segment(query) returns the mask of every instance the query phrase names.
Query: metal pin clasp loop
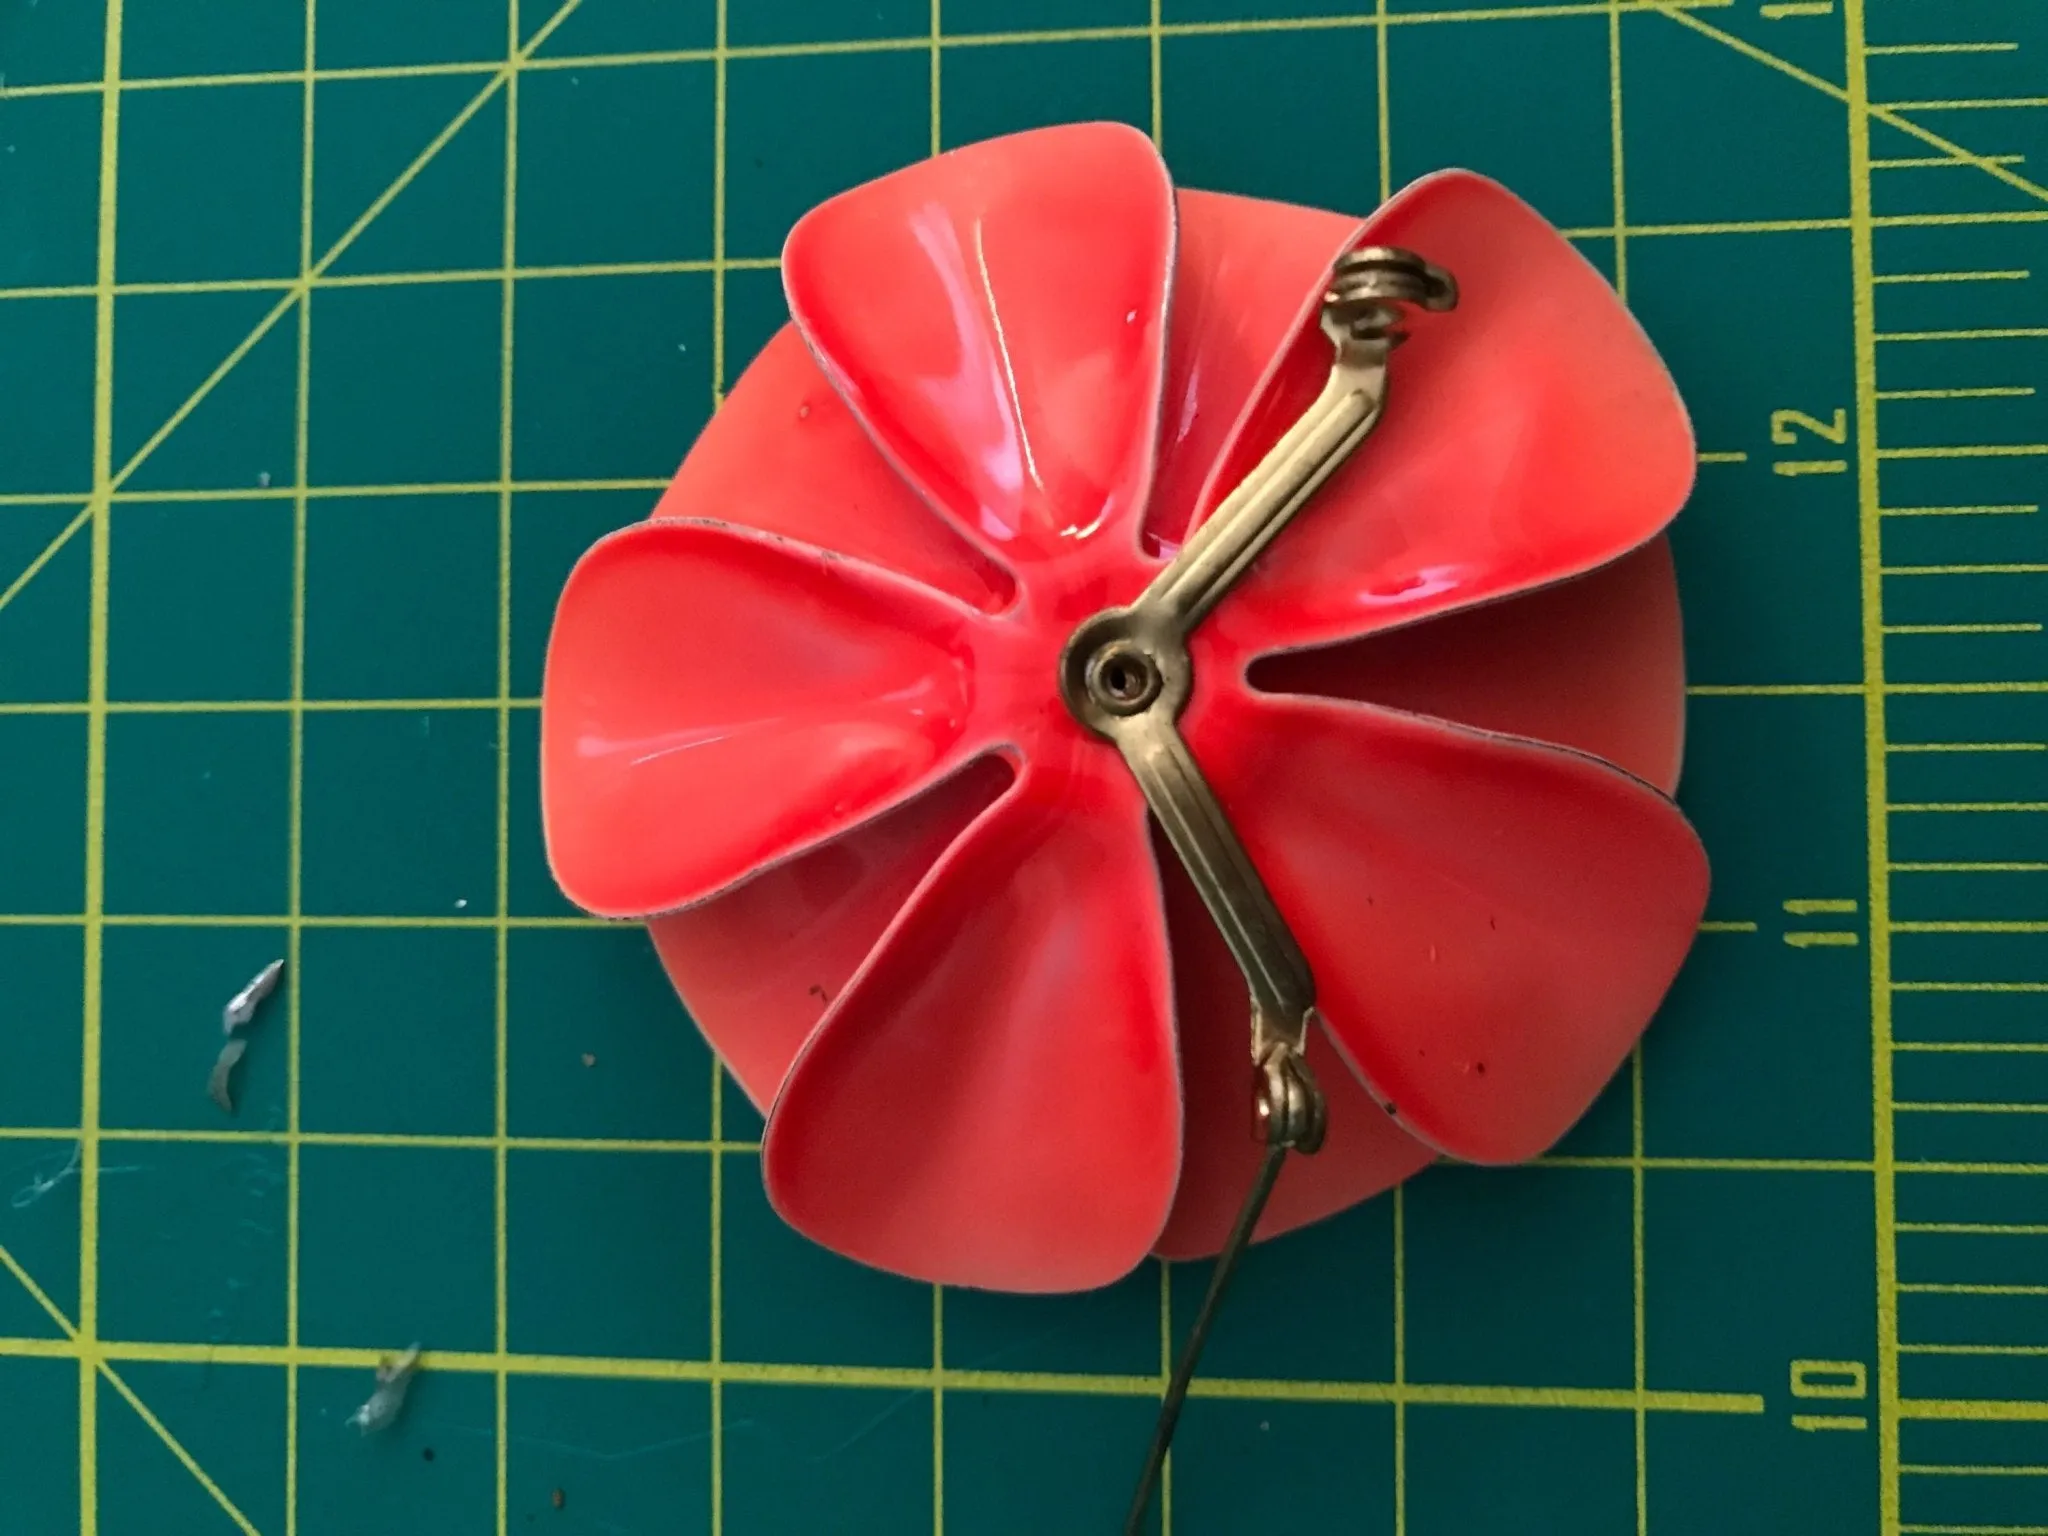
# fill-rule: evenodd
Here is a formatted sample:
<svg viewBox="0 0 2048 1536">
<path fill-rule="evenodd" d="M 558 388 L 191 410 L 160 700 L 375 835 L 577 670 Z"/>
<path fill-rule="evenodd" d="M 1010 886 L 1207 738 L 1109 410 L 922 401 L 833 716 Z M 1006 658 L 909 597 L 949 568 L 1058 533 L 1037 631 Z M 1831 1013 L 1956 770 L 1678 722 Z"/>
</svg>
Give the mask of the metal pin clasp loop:
<svg viewBox="0 0 2048 1536">
<path fill-rule="evenodd" d="M 1327 1102 L 1303 1054 L 1284 1041 L 1275 1041 L 1257 1063 L 1256 1110 L 1258 1123 L 1266 1144 L 1310 1155 L 1320 1150 L 1327 1130 Z"/>
<path fill-rule="evenodd" d="M 1355 340 L 1386 340 L 1391 347 L 1406 339 L 1399 327 L 1408 306 L 1441 313 L 1457 306 L 1458 291 L 1454 276 L 1412 252 L 1397 247 L 1363 246 L 1349 252 L 1337 262 L 1325 293 L 1322 319 L 1326 331 Z"/>
</svg>

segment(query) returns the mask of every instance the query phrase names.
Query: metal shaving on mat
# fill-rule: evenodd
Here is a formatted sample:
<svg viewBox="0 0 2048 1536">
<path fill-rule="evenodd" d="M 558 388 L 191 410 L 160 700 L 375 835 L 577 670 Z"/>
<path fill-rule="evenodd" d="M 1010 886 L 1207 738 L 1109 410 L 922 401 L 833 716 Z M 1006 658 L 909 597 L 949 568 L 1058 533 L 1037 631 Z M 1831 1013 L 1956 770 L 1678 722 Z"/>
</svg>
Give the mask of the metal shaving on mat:
<svg viewBox="0 0 2048 1536">
<path fill-rule="evenodd" d="M 347 1421 L 366 1435 L 386 1428 L 396 1419 L 403 1407 L 410 1381 L 416 1372 L 422 1347 L 416 1343 L 397 1358 L 378 1366 L 376 1372 L 377 1388 Z"/>
<path fill-rule="evenodd" d="M 223 1033 L 231 1036 L 237 1028 L 247 1025 L 252 1021 L 259 1006 L 274 991 L 286 962 L 280 958 L 268 964 L 240 991 L 225 1006 L 223 1012 Z"/>
<path fill-rule="evenodd" d="M 209 1097 L 226 1113 L 234 1113 L 231 1080 L 234 1069 L 247 1050 L 247 1038 L 236 1032 L 251 1024 L 264 1000 L 275 990 L 285 963 L 282 958 L 267 965 L 224 1005 L 222 1017 L 223 1034 L 227 1037 L 215 1062 L 208 1084 Z"/>
</svg>

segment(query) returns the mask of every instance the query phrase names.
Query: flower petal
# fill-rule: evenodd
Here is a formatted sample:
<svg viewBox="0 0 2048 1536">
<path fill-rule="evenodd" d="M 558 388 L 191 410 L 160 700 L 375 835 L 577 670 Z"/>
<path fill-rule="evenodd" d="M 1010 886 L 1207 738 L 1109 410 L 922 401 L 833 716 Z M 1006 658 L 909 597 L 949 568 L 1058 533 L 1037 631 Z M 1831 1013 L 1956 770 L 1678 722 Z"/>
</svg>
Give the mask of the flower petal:
<svg viewBox="0 0 2048 1536">
<path fill-rule="evenodd" d="M 1135 784 L 1114 754 L 1091 743 L 1067 765 L 1034 764 L 938 864 L 797 1059 L 771 1115 L 763 1155 L 769 1198 L 786 1220 L 822 1244 L 865 1263 L 923 1279 L 1002 1290 L 1049 1292 L 1101 1286 L 1131 1270 L 1151 1248 L 1171 1204 L 1180 1156 L 1180 1091 L 1173 1049 L 1169 960 L 1144 805 Z"/>
<path fill-rule="evenodd" d="M 1392 359 L 1386 415 L 1370 439 L 1335 475 L 1211 617 L 1210 627 L 1239 654 L 1329 643 L 1546 585 L 1589 571 L 1650 540 L 1674 517 L 1691 488 L 1695 465 L 1693 437 L 1683 405 L 1651 344 L 1600 274 L 1534 211 L 1490 180 L 1465 172 L 1445 172 L 1413 185 L 1369 221 L 1367 239 L 1414 249 L 1456 274 L 1462 296 L 1454 313 L 1416 316 L 1411 339 Z M 1310 396 L 1328 368 L 1328 349 L 1295 347 L 1272 379 L 1272 396 Z M 1265 410 L 1254 417 L 1268 442 L 1290 413 Z"/>
<path fill-rule="evenodd" d="M 656 918 L 648 925 L 657 951 L 694 1021 L 750 1099 L 765 1113 L 804 1043 L 925 875 L 968 826 L 1012 781 L 1004 760 L 987 756 L 905 805 L 690 909 Z"/>
<path fill-rule="evenodd" d="M 1146 521 L 1153 538 L 1174 546 L 1230 487 L 1214 483 L 1225 446 L 1243 435 L 1243 418 L 1280 353 L 1305 331 L 1316 334 L 1315 315 L 1333 263 L 1360 238 L 1361 221 L 1355 217 L 1228 194 L 1182 189 L 1177 192 L 1179 231 L 1157 479 Z"/>
<path fill-rule="evenodd" d="M 1567 747 L 1604 759 L 1671 794 L 1678 784 L 1684 740 L 1685 672 L 1680 608 L 1668 539 L 1660 535 L 1644 548 L 1573 581 L 1341 645 L 1262 658 L 1249 676 L 1258 689 L 1347 698 Z"/>
<path fill-rule="evenodd" d="M 740 524 L 862 559 L 988 610 L 1004 607 L 1013 589 L 1009 578 L 932 510 L 890 466 L 817 367 L 795 327 L 786 324 L 754 359 L 704 429 L 653 514 L 657 517 L 711 518 Z"/>
<path fill-rule="evenodd" d="M 1174 956 L 1175 999 L 1185 1104 L 1181 1179 L 1171 1215 L 1154 1251 L 1177 1261 L 1214 1255 L 1223 1247 L 1264 1156 L 1252 1113 L 1255 1076 L 1249 1052 L 1250 1001 L 1245 981 L 1190 882 L 1169 854 L 1161 863 Z M 1434 1160 L 1434 1150 L 1405 1133 L 1370 1096 L 1323 1031 L 1315 1030 L 1308 1040 L 1308 1058 L 1328 1101 L 1329 1131 L 1318 1154 L 1289 1158 L 1254 1234 L 1264 1240 L 1333 1214 L 1393 1186 Z"/>
<path fill-rule="evenodd" d="M 1325 1024 L 1373 1090 L 1413 1135 L 1471 1162 L 1515 1162 L 1546 1150 L 1586 1110 L 1650 1020 L 1687 953 L 1706 899 L 1705 853 L 1679 810 L 1653 788 L 1609 765 L 1572 752 L 1352 703 L 1255 695 L 1232 690 L 1199 701 L 1187 716 L 1189 740 L 1309 959 Z"/>
<path fill-rule="evenodd" d="M 782 267 L 791 310 L 827 375 L 909 482 L 977 544 L 1020 568 L 1067 557 L 1092 538 L 1133 551 L 1152 476 L 1174 238 L 1172 185 L 1149 139 L 1122 125 L 1083 123 L 978 143 L 917 164 L 832 199 L 798 221 L 786 244 Z"/>
<path fill-rule="evenodd" d="M 548 851 L 557 879 L 572 902 L 604 916 L 640 916 L 691 904 L 901 803 L 973 756 L 974 673 L 970 651 L 981 616 L 899 577 L 764 535 L 710 523 L 651 520 L 607 537 L 584 555 L 563 592 L 549 646 L 542 712 L 543 808 Z"/>
</svg>

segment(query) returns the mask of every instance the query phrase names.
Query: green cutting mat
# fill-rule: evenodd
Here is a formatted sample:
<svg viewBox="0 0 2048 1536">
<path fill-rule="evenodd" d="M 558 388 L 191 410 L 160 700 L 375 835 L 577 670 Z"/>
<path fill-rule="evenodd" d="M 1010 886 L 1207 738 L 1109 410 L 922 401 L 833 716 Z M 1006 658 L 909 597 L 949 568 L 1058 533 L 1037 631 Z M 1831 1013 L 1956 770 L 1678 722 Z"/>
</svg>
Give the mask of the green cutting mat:
<svg viewBox="0 0 2048 1536">
<path fill-rule="evenodd" d="M 1316 1530 L 1418 1536 L 2048 1533 L 2048 521 L 2039 512 L 2048 458 L 2048 12 L 2028 0 L 1693 0 L 1420 10 L 1421 0 L 844 0 L 580 0 L 309 0 L 0 0 L 0 1267 L 0 1530 L 11 1536 L 482 1536 L 486 1533 L 1109 1532 L 1129 1492 L 1171 1346 L 1206 1278 L 1196 1266 L 1057 1301 L 942 1294 L 855 1269 L 791 1236 L 763 1203 L 751 1111 L 718 1081 L 639 934 L 581 922 L 550 888 L 536 827 L 535 697 L 552 598 L 578 550 L 646 510 L 719 394 L 782 317 L 774 257 L 789 221 L 818 198 L 943 146 L 1041 122 L 1108 115 L 1152 128 L 1182 181 L 1361 210 L 1418 172 L 1463 163 L 1508 180 L 1615 277 L 1672 362 L 1698 419 L 1705 466 L 1678 535 L 1695 688 L 1686 801 L 1717 861 L 1713 922 L 1639 1060 L 1556 1156 L 1514 1171 L 1433 1170 L 1404 1191 L 1253 1255 L 1184 1425 L 1165 1524 L 1181 1536 Z M 279 953 L 291 982 L 258 1027 L 233 1121 L 202 1093 L 225 995 Z M 432 1352 L 401 1425 L 371 1440 L 344 1426 L 379 1355 L 417 1340 Z"/>
</svg>

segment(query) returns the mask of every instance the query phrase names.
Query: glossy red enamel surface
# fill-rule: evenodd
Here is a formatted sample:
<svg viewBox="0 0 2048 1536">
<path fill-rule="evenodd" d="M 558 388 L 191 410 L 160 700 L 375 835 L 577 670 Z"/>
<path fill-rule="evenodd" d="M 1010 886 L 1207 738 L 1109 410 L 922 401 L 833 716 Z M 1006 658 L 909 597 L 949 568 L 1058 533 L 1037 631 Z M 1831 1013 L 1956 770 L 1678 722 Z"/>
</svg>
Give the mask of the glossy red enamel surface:
<svg viewBox="0 0 2048 1536">
<path fill-rule="evenodd" d="M 1000 758 L 984 758 L 906 805 L 758 875 L 722 897 L 653 919 L 649 926 L 656 948 L 688 1007 L 728 1070 L 760 1111 L 768 1111 L 801 1047 L 922 879 L 966 828 L 1010 783 L 1010 773 Z"/>
<path fill-rule="evenodd" d="M 1669 543 L 1663 537 L 1578 580 L 1331 647 L 1275 655 L 1254 663 L 1250 676 L 1261 690 L 1346 697 L 1573 748 L 1609 760 L 1670 794 L 1678 784 L 1684 741 L 1684 656 Z"/>
<path fill-rule="evenodd" d="M 1448 171 L 1406 190 L 1369 223 L 1372 240 L 1416 249 L 1457 275 L 1461 297 L 1454 313 L 1419 316 L 1393 363 L 1385 416 L 1373 435 L 1219 609 L 1204 639 L 1218 653 L 1328 643 L 1532 589 L 1589 571 L 1654 538 L 1682 505 L 1695 475 L 1694 440 L 1674 388 L 1650 344 L 1599 273 L 1532 210 L 1481 177 Z M 1297 347 L 1268 391 L 1289 419 L 1328 371 L 1312 344 Z"/>
<path fill-rule="evenodd" d="M 600 915 L 642 915 L 696 902 L 771 863 L 866 820 L 959 764 L 976 718 L 975 614 L 903 580 L 847 560 L 828 560 L 772 537 L 714 524 L 654 521 L 611 535 L 580 562 L 567 587 L 551 644 L 542 743 L 546 833 L 557 876 L 571 900 Z"/>
<path fill-rule="evenodd" d="M 939 862 L 794 1064 L 772 1113 L 762 1161 L 771 1200 L 794 1225 L 849 1256 L 948 1283 L 981 1284 L 998 1274 L 1008 1290 L 1052 1291 L 1101 1286 L 1133 1268 L 1152 1245 L 1173 1198 L 1180 1155 L 1180 1094 L 1171 1023 L 1171 982 L 1157 877 L 1146 851 L 1146 807 L 1120 761 L 1091 752 L 1056 770 L 1035 766 Z"/>
<path fill-rule="evenodd" d="M 1155 1250 L 1170 1259 L 1201 1257 L 1222 1248 L 1265 1151 L 1255 1132 L 1246 1040 L 1250 1003 L 1244 978 L 1183 871 L 1163 861 L 1185 1099 L 1183 1167 L 1175 1205 Z M 1405 1133 L 1374 1101 L 1320 1029 L 1308 1038 L 1308 1062 L 1328 1100 L 1329 1128 L 1325 1146 L 1316 1156 L 1288 1159 L 1255 1235 L 1268 1237 L 1340 1211 L 1409 1177 L 1434 1159 L 1436 1150 Z"/>
<path fill-rule="evenodd" d="M 1378 1097 L 1417 1136 L 1465 1161 L 1512 1162 L 1540 1153 L 1572 1125 L 1620 1064 L 1675 976 L 1695 933 L 1707 892 L 1706 858 L 1695 836 L 1658 791 L 1608 764 L 1563 749 L 1348 702 L 1223 694 L 1189 711 L 1187 738 L 1309 960 L 1326 1026 Z"/>
<path fill-rule="evenodd" d="M 1184 190 L 1179 195 L 1180 228 L 1159 446 L 1161 461 L 1146 522 L 1157 542 L 1174 547 L 1230 486 L 1215 487 L 1223 449 L 1245 434 L 1242 421 L 1282 351 L 1313 325 L 1324 282 L 1335 260 L 1359 238 L 1360 221 L 1343 215 L 1247 198 Z"/>
<path fill-rule="evenodd" d="M 1087 126 L 1044 130 L 1030 155 L 1003 141 L 972 146 L 917 166 L 806 215 L 789 236 L 783 266 L 791 311 L 824 368 L 910 483 L 963 532 L 1006 561 L 1023 567 L 1066 559 L 1110 523 L 1134 536 L 1150 487 L 1174 236 L 1173 189 L 1150 142 L 1134 130 Z"/>
<path fill-rule="evenodd" d="M 859 420 L 827 382 L 794 326 L 784 326 L 752 362 L 706 427 L 656 509 L 655 517 L 720 517 L 873 563 L 983 609 L 1000 609 L 1009 601 L 1014 586 L 1004 572 L 931 512 L 913 489 L 875 452 Z"/>
<path fill-rule="evenodd" d="M 1116 752 L 1074 724 L 1055 693 L 1055 658 L 1079 618 L 1132 598 L 1319 384 L 1329 353 L 1312 323 L 1330 261 L 1362 234 L 1355 218 L 1173 188 L 1147 140 L 1125 128 L 1086 124 L 970 146 L 832 199 L 792 232 L 783 267 L 794 318 L 739 380 L 648 524 L 597 545 L 563 593 L 543 695 L 543 791 L 550 858 L 566 892 L 591 911 L 648 918 L 666 966 L 718 1054 L 769 1117 L 762 1168 L 774 1206 L 804 1233 L 860 1261 L 918 1277 L 1007 1290 L 1069 1290 L 1114 1280 L 1149 1251 L 1191 1257 L 1219 1246 L 1254 1170 L 1244 983 L 1178 867 L 1160 861 L 1141 798 Z M 1657 360 L 1611 292 L 1552 229 L 1493 183 L 1456 172 L 1421 182 L 1364 225 L 1363 238 L 1414 246 L 1461 278 L 1464 306 L 1423 322 L 1395 360 L 1389 418 L 1198 632 L 1187 735 L 1311 958 L 1329 1030 L 1310 1049 L 1332 1101 L 1329 1145 L 1285 1173 L 1259 1235 L 1311 1222 L 1399 1182 L 1437 1154 L 1501 1161 L 1543 1150 L 1580 1114 L 1648 1021 L 1687 946 L 1704 898 L 1705 861 L 1669 799 L 1682 751 L 1683 673 L 1675 585 L 1661 531 L 1691 482 L 1690 429 Z"/>
</svg>

